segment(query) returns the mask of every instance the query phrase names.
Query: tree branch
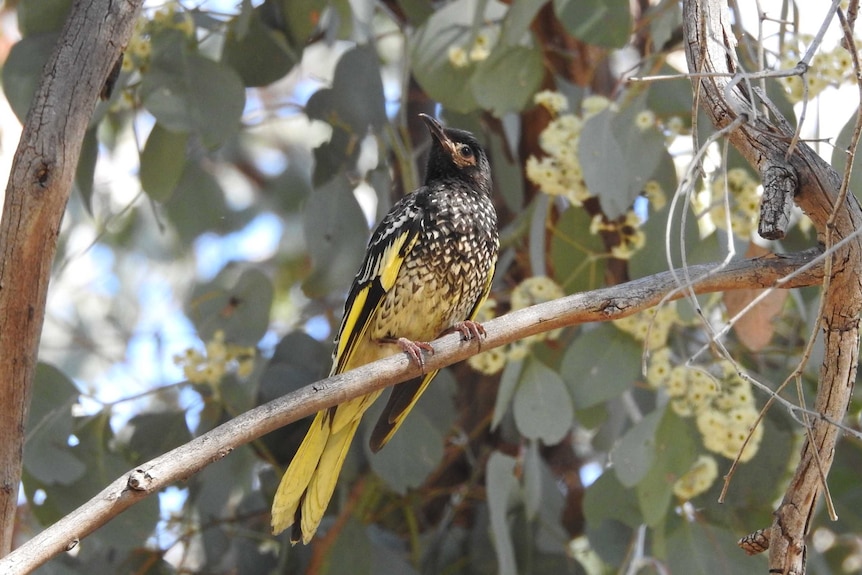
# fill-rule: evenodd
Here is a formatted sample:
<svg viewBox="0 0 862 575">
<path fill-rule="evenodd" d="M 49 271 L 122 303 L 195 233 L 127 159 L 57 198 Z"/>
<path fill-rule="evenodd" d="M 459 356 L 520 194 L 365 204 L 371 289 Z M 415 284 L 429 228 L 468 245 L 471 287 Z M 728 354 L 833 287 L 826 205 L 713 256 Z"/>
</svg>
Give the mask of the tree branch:
<svg viewBox="0 0 862 575">
<path fill-rule="evenodd" d="M 251 410 L 175 449 L 144 464 L 118 478 L 92 499 L 0 560 L 0 573 L 26 573 L 45 563 L 52 557 L 77 545 L 80 540 L 138 501 L 178 481 L 186 479 L 233 450 L 261 436 L 318 411 L 417 376 L 421 372 L 403 353 L 320 381 Z M 690 292 L 679 289 L 673 271 L 656 275 L 607 288 L 574 295 L 513 312 L 485 323 L 487 337 L 481 341 L 462 342 L 458 334 L 451 334 L 434 341 L 435 354 L 426 357 L 426 369 L 440 369 L 480 352 L 536 334 L 583 323 L 618 319 L 655 306 L 664 298 L 679 299 Z M 822 255 L 818 250 L 732 262 L 721 268 L 708 264 L 688 268 L 695 294 L 747 288 L 788 288 L 815 285 L 822 280 Z"/>
<path fill-rule="evenodd" d="M 140 0 L 76 0 L 54 51 L 43 71 L 41 82 L 25 122 L 7 186 L 0 230 L 0 376 L 0 403 L 6 411 L 0 422 L 0 557 L 10 550 L 16 513 L 18 489 L 21 477 L 24 431 L 44 314 L 51 267 L 65 207 L 69 197 L 84 135 L 105 81 L 131 35 Z"/>
<path fill-rule="evenodd" d="M 748 120 L 728 136 L 730 141 L 750 163 L 760 171 L 764 185 L 764 212 L 771 218 L 760 227 L 768 233 L 780 235 L 787 207 L 794 200 L 813 221 L 821 241 L 828 248 L 820 318 L 823 322 L 825 351 L 814 410 L 825 417 L 811 421 L 799 464 L 769 531 L 769 573 L 801 575 L 805 572 L 805 540 L 824 477 L 828 476 L 839 430 L 832 422 L 841 421 L 846 414 L 855 380 L 859 343 L 858 319 L 862 304 L 862 287 L 859 279 L 862 272 L 862 241 L 857 233 L 862 223 L 862 211 L 855 197 L 842 188 L 840 176 L 806 144 L 796 142 L 795 131 L 762 94 L 750 91 L 736 60 L 734 36 L 724 4 L 718 0 L 685 0 L 684 5 L 684 43 L 690 70 L 699 74 L 693 83 L 706 112 L 719 129 L 743 115 Z M 769 108 L 772 117 L 762 114 L 752 103 L 760 97 Z"/>
</svg>

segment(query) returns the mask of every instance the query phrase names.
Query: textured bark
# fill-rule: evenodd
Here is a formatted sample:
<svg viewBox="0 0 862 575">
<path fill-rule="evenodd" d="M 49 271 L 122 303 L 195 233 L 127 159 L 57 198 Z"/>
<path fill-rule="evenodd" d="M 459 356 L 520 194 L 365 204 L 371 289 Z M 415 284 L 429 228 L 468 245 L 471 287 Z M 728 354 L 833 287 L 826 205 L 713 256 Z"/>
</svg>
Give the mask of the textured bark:
<svg viewBox="0 0 862 575">
<path fill-rule="evenodd" d="M 823 244 L 834 245 L 851 236 L 862 223 L 862 210 L 851 192 L 838 206 L 841 177 L 808 146 L 800 142 L 788 157 L 794 129 L 773 108 L 769 117 L 760 110 L 760 95 L 750 93 L 746 83 L 731 75 L 738 73 L 733 34 L 724 2 L 717 0 L 686 0 L 684 4 L 685 46 L 690 72 L 727 75 L 694 78 L 693 83 L 702 107 L 719 129 L 725 127 L 742 115 L 747 120 L 728 135 L 729 140 L 761 174 L 765 189 L 765 213 L 771 217 L 765 224 L 766 232 L 780 235 L 787 204 L 793 199 L 812 220 Z M 846 413 L 855 379 L 859 345 L 858 318 L 862 302 L 860 275 L 862 268 L 862 244 L 858 235 L 845 243 L 831 255 L 831 274 L 824 295 L 822 321 L 825 349 L 814 409 L 825 417 L 811 422 L 796 472 L 775 515 L 773 526 L 761 533 L 769 536 L 769 573 L 802 575 L 805 571 L 805 540 L 822 486 L 821 475 L 828 476 L 839 431 L 830 421 L 841 421 Z M 757 109 L 752 109 L 751 100 L 758 101 Z M 834 223 L 826 224 L 833 216 Z"/>
<path fill-rule="evenodd" d="M 24 431 L 44 314 L 50 271 L 64 210 L 69 196 L 85 132 L 106 79 L 130 36 L 141 0 L 77 0 L 73 6 L 54 52 L 44 69 L 42 79 L 25 122 L 7 186 L 0 230 L 0 385 L 0 405 L 4 411 L 0 423 L 0 556 L 10 552 L 23 454 Z"/>
</svg>

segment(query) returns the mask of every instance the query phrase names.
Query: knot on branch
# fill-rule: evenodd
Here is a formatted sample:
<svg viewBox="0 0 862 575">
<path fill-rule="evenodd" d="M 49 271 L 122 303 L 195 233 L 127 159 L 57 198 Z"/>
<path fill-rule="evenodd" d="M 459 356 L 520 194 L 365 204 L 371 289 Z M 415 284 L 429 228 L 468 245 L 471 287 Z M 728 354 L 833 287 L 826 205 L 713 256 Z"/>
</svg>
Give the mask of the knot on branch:
<svg viewBox="0 0 862 575">
<path fill-rule="evenodd" d="M 794 169 L 788 163 L 769 160 L 762 166 L 761 177 L 764 189 L 761 201 L 758 233 L 763 239 L 776 240 L 784 238 L 789 223 L 793 205 L 793 199 L 798 189 L 798 178 Z"/>
<path fill-rule="evenodd" d="M 130 489 L 136 491 L 147 491 L 153 480 L 152 476 L 148 473 L 141 469 L 135 469 L 129 476 L 127 484 Z"/>
</svg>

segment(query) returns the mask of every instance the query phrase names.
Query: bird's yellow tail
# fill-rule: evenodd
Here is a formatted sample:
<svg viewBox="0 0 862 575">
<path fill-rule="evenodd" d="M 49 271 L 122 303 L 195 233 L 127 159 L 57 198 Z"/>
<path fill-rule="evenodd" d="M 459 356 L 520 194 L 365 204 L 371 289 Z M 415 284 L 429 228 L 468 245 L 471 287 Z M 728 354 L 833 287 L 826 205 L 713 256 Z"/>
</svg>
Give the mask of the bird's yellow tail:
<svg viewBox="0 0 862 575">
<path fill-rule="evenodd" d="M 271 524 L 276 535 L 294 524 L 290 542 L 295 543 L 301 540 L 307 544 L 313 537 L 323 517 L 336 485 L 339 474 L 363 413 L 378 396 L 378 392 L 356 399 L 331 409 L 318 412 L 308 432 L 283 477 L 273 500 Z"/>
</svg>

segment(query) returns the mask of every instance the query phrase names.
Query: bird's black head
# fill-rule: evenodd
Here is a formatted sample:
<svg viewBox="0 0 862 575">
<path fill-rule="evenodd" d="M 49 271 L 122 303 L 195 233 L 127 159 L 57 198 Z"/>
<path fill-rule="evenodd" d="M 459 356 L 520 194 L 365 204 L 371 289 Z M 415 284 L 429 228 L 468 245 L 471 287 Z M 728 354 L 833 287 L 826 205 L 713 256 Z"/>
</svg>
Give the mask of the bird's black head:
<svg viewBox="0 0 862 575">
<path fill-rule="evenodd" d="M 486 153 L 473 135 L 466 131 L 450 128 L 445 128 L 433 118 L 425 114 L 419 114 L 428 126 L 432 136 L 432 144 L 427 166 L 426 185 L 437 180 L 454 178 L 467 182 L 474 188 L 487 194 L 491 193 L 491 174 L 490 167 Z"/>
</svg>

